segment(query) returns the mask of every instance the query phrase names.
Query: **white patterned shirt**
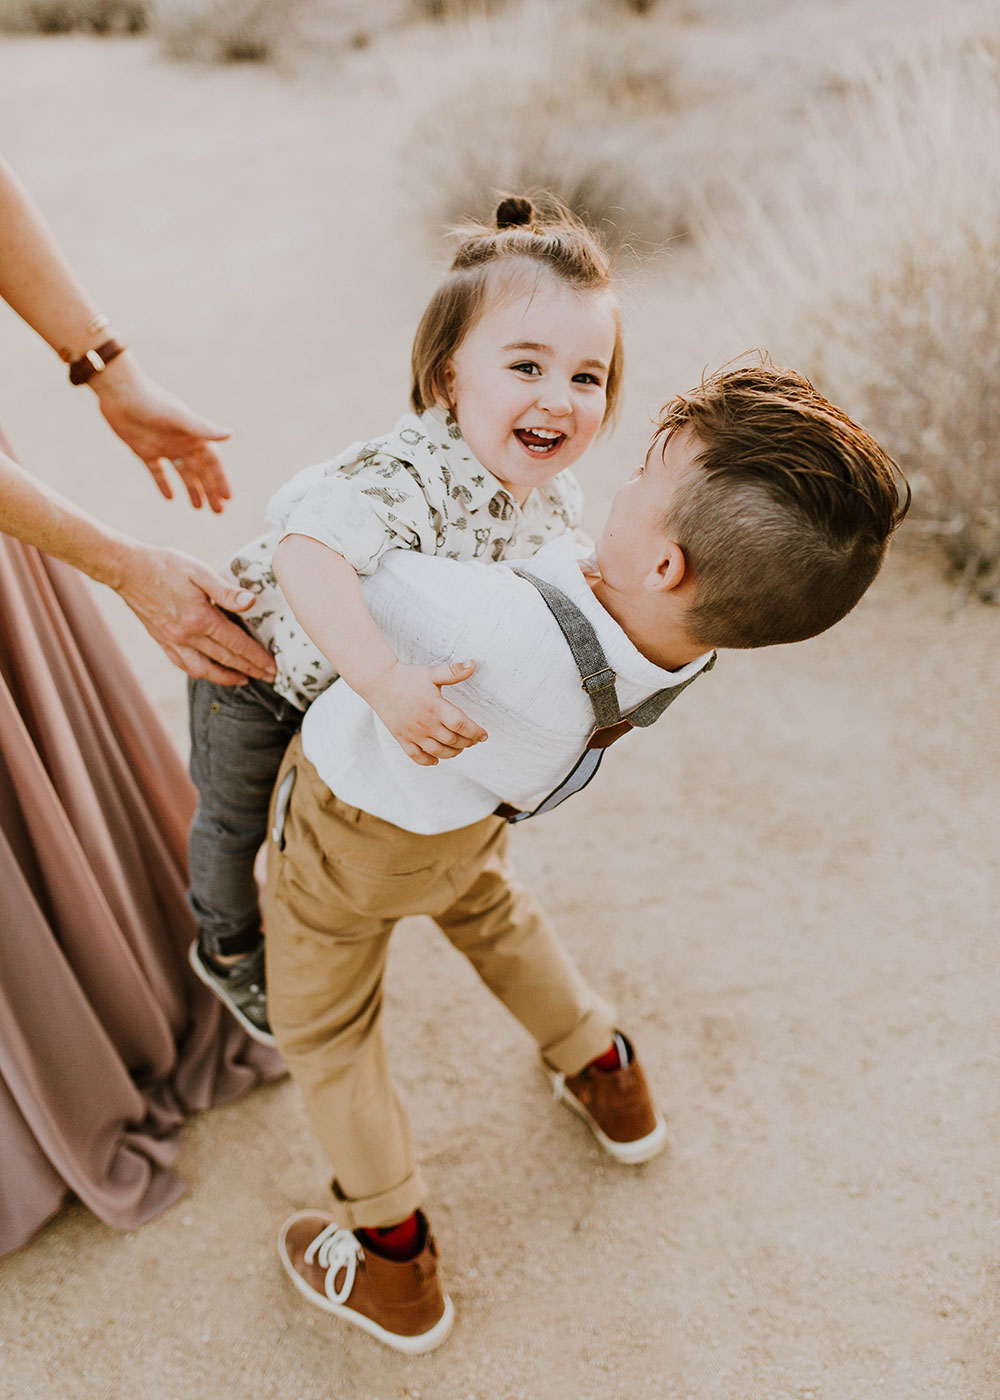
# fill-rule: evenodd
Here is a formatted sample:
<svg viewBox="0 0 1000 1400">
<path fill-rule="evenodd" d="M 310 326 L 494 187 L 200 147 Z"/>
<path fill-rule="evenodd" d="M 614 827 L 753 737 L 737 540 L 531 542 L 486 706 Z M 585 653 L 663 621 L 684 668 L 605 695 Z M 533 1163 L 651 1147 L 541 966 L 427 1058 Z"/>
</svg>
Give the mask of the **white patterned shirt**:
<svg viewBox="0 0 1000 1400">
<path fill-rule="evenodd" d="M 367 703 L 340 680 L 307 711 L 302 730 L 304 753 L 328 787 L 344 802 L 414 833 L 435 834 L 468 825 L 491 814 L 500 802 L 531 810 L 565 778 L 584 751 L 595 724 L 594 711 L 563 633 L 536 587 L 507 567 L 455 562 L 396 552 L 362 585 L 366 603 L 380 629 L 401 660 L 419 665 L 473 658 L 478 666 L 470 680 L 448 687 L 449 698 L 488 731 L 488 739 L 433 767 L 417 765 L 407 756 Z M 545 545 L 523 568 L 564 591 L 591 622 L 615 675 L 621 712 L 628 713 L 659 690 L 684 684 L 711 662 L 712 652 L 668 672 L 645 657 L 596 598 L 586 579 L 580 546 L 567 536 Z"/>
<path fill-rule="evenodd" d="M 580 486 L 568 470 L 530 492 L 523 505 L 472 455 L 454 419 L 435 409 L 419 415 L 406 413 L 389 434 L 371 441 L 354 443 L 332 461 L 315 464 L 298 473 L 275 494 L 268 506 L 269 531 L 250 543 L 229 562 L 228 570 L 238 585 L 257 595 L 257 606 L 242 618 L 254 636 L 271 651 L 278 668 L 275 690 L 303 711 L 338 675 L 295 618 L 273 574 L 272 557 L 279 540 L 290 533 L 312 537 L 345 557 L 361 576 L 371 575 L 389 551 L 400 549 L 438 555 L 454 561 L 529 559 L 541 546 L 578 525 L 582 502 Z"/>
</svg>

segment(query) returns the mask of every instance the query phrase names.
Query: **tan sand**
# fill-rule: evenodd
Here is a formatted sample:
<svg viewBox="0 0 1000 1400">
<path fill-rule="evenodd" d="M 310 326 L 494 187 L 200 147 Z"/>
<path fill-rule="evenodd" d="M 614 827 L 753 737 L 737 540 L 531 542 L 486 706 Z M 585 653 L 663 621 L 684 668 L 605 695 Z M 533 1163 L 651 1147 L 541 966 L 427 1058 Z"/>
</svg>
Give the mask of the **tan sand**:
<svg viewBox="0 0 1000 1400">
<path fill-rule="evenodd" d="M 388 980 L 390 1036 L 401 1090 L 410 1108 L 458 1323 L 448 1346 L 430 1357 L 407 1361 L 309 1310 L 281 1274 L 273 1239 L 290 1210 L 326 1201 L 324 1165 L 287 1080 L 190 1123 L 180 1165 L 191 1194 L 139 1233 L 116 1234 L 73 1205 L 0 1269 L 0 1396 L 18 1400 L 227 1400 L 607 1400 L 996 1400 L 998 1367 L 995 874 L 998 832 L 997 613 L 978 606 L 950 615 L 951 589 L 920 557 L 901 549 L 855 615 L 828 635 L 795 648 L 729 656 L 656 730 L 620 744 L 590 791 L 516 836 L 517 859 L 595 984 L 616 999 L 671 1121 L 670 1153 L 632 1171 L 604 1159 L 579 1123 L 551 1101 L 531 1046 L 429 923 L 401 927 Z M 6 154 L 27 179 L 89 283 L 153 372 L 238 431 L 228 455 L 238 495 L 221 521 L 160 504 L 144 474 L 107 435 L 84 391 L 70 394 L 50 353 L 7 320 L 0 349 L 3 418 L 25 462 L 122 528 L 217 559 L 257 531 L 265 499 L 286 472 L 392 422 L 405 395 L 409 338 L 436 273 L 430 236 L 399 237 L 409 220 L 394 161 L 400 116 L 386 95 L 359 108 L 345 66 L 327 77 L 169 67 L 147 42 L 25 39 L 0 44 Z M 591 526 L 645 438 L 644 411 L 732 347 L 718 327 L 693 320 L 685 250 L 634 289 L 626 426 L 585 465 Z M 183 683 L 117 600 L 107 609 L 180 745 L 185 744 Z M 755 6 L 758 62 L 794 21 L 822 44 L 817 6 Z M 692 61 L 736 64 L 733 25 L 715 4 L 721 48 L 698 30 Z M 928 6 L 873 5 L 883 26 Z M 858 27 L 862 6 L 821 7 Z"/>
</svg>

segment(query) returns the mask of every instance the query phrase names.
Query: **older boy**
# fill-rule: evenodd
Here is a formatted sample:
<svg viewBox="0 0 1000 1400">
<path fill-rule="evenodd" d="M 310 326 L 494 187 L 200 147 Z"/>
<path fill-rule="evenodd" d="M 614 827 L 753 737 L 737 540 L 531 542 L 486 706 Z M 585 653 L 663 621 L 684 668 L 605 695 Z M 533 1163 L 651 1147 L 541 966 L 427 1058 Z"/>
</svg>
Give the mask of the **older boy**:
<svg viewBox="0 0 1000 1400">
<path fill-rule="evenodd" d="M 631 722 L 648 723 L 713 661 L 715 647 L 754 647 L 798 640 L 825 630 L 853 607 L 875 576 L 902 512 L 892 461 L 868 435 L 793 372 L 755 365 L 722 373 L 666 406 L 646 460 L 617 494 L 590 561 L 565 540 L 553 541 L 517 571 L 399 553 L 365 583 L 366 602 L 401 659 L 424 663 L 475 657 L 477 672 L 463 684 L 463 703 L 488 730 L 489 740 L 436 767 L 418 768 L 393 744 L 368 706 L 343 685 L 317 699 L 285 760 L 276 790 L 268 892 L 268 975 L 274 1028 L 333 1169 L 340 1224 L 324 1211 L 302 1211 L 284 1225 L 279 1248 L 285 1267 L 304 1297 L 403 1351 L 427 1351 L 446 1339 L 453 1308 L 441 1288 L 406 1116 L 391 1086 L 381 1032 L 381 983 L 392 925 L 405 914 L 429 914 L 538 1042 L 561 1098 L 586 1121 L 605 1150 L 624 1163 L 644 1161 L 664 1146 L 665 1132 L 636 1057 L 609 1007 L 587 987 L 545 918 L 506 864 L 507 820 L 553 804 L 568 772 L 586 772 L 588 743 L 606 744 Z M 290 536 L 274 561 L 290 600 L 308 570 L 310 541 Z"/>
</svg>

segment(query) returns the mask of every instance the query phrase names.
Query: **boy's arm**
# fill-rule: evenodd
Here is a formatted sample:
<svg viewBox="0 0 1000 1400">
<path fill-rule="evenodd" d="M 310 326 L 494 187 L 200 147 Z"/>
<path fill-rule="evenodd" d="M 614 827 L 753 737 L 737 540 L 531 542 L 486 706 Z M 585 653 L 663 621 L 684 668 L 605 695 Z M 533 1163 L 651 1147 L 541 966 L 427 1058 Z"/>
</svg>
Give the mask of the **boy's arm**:
<svg viewBox="0 0 1000 1400">
<path fill-rule="evenodd" d="M 474 661 L 432 666 L 402 664 L 374 621 L 365 602 L 356 570 L 344 557 L 310 536 L 292 534 L 284 536 L 274 553 L 273 569 L 287 600 L 307 634 L 350 687 L 370 705 L 409 757 L 422 766 L 431 766 L 488 737 L 485 731 L 442 695 L 442 687 L 466 680 L 476 670 Z"/>
</svg>

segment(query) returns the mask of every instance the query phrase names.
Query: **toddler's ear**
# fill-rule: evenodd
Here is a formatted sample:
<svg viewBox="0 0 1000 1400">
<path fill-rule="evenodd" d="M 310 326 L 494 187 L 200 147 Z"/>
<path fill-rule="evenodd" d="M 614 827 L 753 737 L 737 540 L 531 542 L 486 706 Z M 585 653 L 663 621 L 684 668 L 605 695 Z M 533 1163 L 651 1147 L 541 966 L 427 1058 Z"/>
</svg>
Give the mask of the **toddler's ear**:
<svg viewBox="0 0 1000 1400">
<path fill-rule="evenodd" d="M 444 366 L 436 371 L 433 378 L 432 387 L 436 406 L 449 413 L 454 413 L 454 389 L 455 372 L 452 362 L 450 359 Z"/>
</svg>

